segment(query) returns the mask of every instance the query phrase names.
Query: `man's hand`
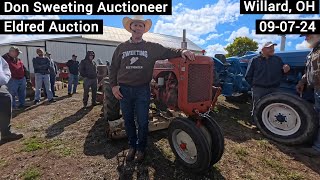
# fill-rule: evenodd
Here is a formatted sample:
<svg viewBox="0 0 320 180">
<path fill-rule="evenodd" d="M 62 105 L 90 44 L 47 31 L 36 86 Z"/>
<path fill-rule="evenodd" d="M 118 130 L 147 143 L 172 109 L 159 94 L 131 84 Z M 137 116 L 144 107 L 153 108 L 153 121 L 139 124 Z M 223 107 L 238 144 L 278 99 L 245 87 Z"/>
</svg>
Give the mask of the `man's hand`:
<svg viewBox="0 0 320 180">
<path fill-rule="evenodd" d="M 300 82 L 296 85 L 296 90 L 299 94 L 303 94 L 302 93 L 304 89 L 304 84 Z"/>
<path fill-rule="evenodd" d="M 120 91 L 120 86 L 115 86 L 112 88 L 112 92 L 113 94 L 116 98 L 117 99 L 119 100 L 123 98 L 123 96 Z"/>
<path fill-rule="evenodd" d="M 192 52 L 188 50 L 183 50 L 181 55 L 182 57 L 182 58 L 186 59 L 187 58 L 192 61 L 196 60 L 195 59 L 195 54 Z"/>
<path fill-rule="evenodd" d="M 286 65 L 283 65 L 283 69 L 284 73 L 286 73 L 290 71 L 290 66 L 288 64 L 284 64 Z"/>
</svg>

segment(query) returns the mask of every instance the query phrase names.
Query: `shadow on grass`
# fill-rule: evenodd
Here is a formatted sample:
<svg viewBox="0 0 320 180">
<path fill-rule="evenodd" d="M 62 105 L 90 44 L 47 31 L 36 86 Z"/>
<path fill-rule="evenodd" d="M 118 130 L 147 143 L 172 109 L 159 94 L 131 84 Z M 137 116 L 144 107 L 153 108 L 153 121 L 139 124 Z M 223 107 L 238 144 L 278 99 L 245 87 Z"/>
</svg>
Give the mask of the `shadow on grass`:
<svg viewBox="0 0 320 180">
<path fill-rule="evenodd" d="M 146 153 L 146 157 L 144 162 L 139 164 L 134 162 L 126 163 L 125 161 L 125 157 L 128 147 L 126 138 L 118 140 L 108 140 L 106 134 L 107 126 L 107 122 L 103 118 L 99 118 L 96 122 L 92 127 L 87 136 L 84 145 L 84 154 L 88 156 L 96 156 L 103 155 L 106 159 L 117 158 L 117 170 L 120 180 L 141 179 L 211 179 L 225 179 L 217 169 L 213 168 L 208 172 L 203 174 L 195 174 L 184 168 L 174 161 L 167 158 L 164 153 L 156 144 L 160 140 L 167 137 L 167 131 L 165 130 L 153 132 L 149 133 L 148 146 Z M 168 144 L 167 146 L 161 148 L 167 148 L 166 151 L 172 153 L 172 152 Z"/>
<path fill-rule="evenodd" d="M 93 109 L 93 106 L 88 106 L 90 107 L 84 108 L 79 109 L 76 113 L 70 116 L 66 117 L 60 121 L 50 126 L 46 131 L 46 138 L 51 138 L 55 137 L 59 135 L 63 132 L 65 127 L 69 126 L 79 121 L 80 120 Z"/>
</svg>

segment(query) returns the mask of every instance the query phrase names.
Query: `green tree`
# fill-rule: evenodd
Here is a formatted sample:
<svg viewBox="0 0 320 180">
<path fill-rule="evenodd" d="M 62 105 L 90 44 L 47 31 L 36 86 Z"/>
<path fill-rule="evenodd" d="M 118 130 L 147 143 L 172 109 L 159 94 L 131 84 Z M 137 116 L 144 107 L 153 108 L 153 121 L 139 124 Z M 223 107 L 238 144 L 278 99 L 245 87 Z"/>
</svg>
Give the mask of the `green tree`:
<svg viewBox="0 0 320 180">
<path fill-rule="evenodd" d="M 258 48 L 258 43 L 255 41 L 247 37 L 236 37 L 233 42 L 226 47 L 225 49 L 228 53 L 227 52 L 226 57 L 236 56 L 239 55 L 243 55 L 248 51 L 256 51 Z"/>
</svg>

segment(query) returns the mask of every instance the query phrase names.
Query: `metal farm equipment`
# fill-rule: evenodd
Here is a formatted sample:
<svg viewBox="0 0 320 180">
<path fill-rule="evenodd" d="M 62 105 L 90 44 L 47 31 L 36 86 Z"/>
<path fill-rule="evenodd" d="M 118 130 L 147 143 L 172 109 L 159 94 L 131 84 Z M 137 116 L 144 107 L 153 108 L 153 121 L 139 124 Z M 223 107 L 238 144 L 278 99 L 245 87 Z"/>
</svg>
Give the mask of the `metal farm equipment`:
<svg viewBox="0 0 320 180">
<path fill-rule="evenodd" d="M 312 106 L 313 100 L 313 91 L 312 87 L 305 88 L 305 92 L 301 95 L 297 93 L 295 88 L 298 82 L 304 73 L 306 57 L 310 51 L 292 51 L 290 52 L 277 52 L 275 54 L 282 58 L 283 62 L 290 65 L 291 68 L 288 74 L 285 75 L 280 86 L 280 92 L 275 92 L 261 98 L 257 103 L 254 110 L 253 115 L 254 120 L 257 126 L 266 137 L 281 143 L 291 145 L 306 143 L 312 140 L 317 131 L 319 122 L 316 113 Z M 249 60 L 258 54 L 253 52 L 249 52 L 243 56 L 226 58 L 222 55 L 217 55 L 212 59 L 215 63 L 216 75 L 216 86 L 221 86 L 222 90 L 222 95 L 226 96 L 226 100 L 240 102 L 247 102 L 250 97 L 251 88 L 244 78 L 247 68 Z"/>
<path fill-rule="evenodd" d="M 177 58 L 155 62 L 153 79 L 150 83 L 151 93 L 151 100 L 149 114 L 149 131 L 154 131 L 168 128 L 168 139 L 173 152 L 181 164 L 195 172 L 201 172 L 208 169 L 220 160 L 224 151 L 224 138 L 221 129 L 215 120 L 209 115 L 217 100 L 220 93 L 220 88 L 213 87 L 213 77 L 214 63 L 210 57 L 202 56 L 197 56 L 195 61 L 186 61 L 181 58 Z M 108 77 L 104 78 L 104 105 L 103 110 L 105 119 L 108 123 L 108 137 L 112 139 L 116 139 L 125 137 L 124 121 L 121 115 L 119 101 L 113 96 Z"/>
</svg>

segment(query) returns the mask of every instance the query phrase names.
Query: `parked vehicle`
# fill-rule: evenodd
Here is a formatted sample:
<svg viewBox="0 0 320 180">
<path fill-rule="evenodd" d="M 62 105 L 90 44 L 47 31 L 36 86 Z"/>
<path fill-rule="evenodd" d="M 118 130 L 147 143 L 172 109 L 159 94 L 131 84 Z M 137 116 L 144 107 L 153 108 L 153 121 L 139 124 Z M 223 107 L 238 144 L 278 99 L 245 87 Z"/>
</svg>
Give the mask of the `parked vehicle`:
<svg viewBox="0 0 320 180">
<path fill-rule="evenodd" d="M 187 61 L 181 58 L 177 58 L 161 61 L 157 61 L 154 67 L 153 79 L 150 84 L 151 92 L 151 100 L 149 117 L 149 131 L 154 131 L 168 128 L 168 139 L 172 150 L 180 163 L 187 168 L 195 172 L 202 172 L 209 169 L 222 158 L 224 150 L 224 138 L 220 127 L 210 114 L 220 94 L 220 88 L 212 86 L 214 74 L 213 75 L 214 66 L 211 58 L 204 56 L 196 56 L 196 61 Z M 104 114 L 104 118 L 108 124 L 108 138 L 113 139 L 122 138 L 126 136 L 124 122 L 121 115 L 119 101 L 113 96 L 108 77 L 106 77 L 104 83 L 104 105 L 103 110 Z"/>
<path fill-rule="evenodd" d="M 282 58 L 283 62 L 290 65 L 291 69 L 283 78 L 279 91 L 262 97 L 257 103 L 254 110 L 253 115 L 254 120 L 262 133 L 269 138 L 278 142 L 290 145 L 306 143 L 311 140 L 316 133 L 318 128 L 319 122 L 313 107 L 311 103 L 314 103 L 312 86 L 304 89 L 306 89 L 303 94 L 297 94 L 295 87 L 304 73 L 306 57 L 310 51 L 292 51 L 290 52 L 277 52 L 276 55 Z M 251 88 L 244 78 L 248 65 L 249 60 L 253 57 L 258 55 L 259 53 L 249 52 L 244 55 L 245 56 L 225 58 L 221 55 L 217 55 L 213 58 L 218 79 L 216 81 L 222 88 L 222 93 L 226 98 L 226 100 L 240 102 L 247 102 L 251 97 Z"/>
</svg>

